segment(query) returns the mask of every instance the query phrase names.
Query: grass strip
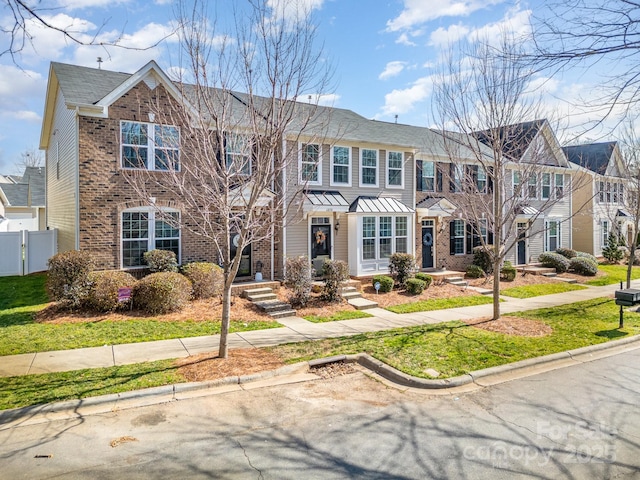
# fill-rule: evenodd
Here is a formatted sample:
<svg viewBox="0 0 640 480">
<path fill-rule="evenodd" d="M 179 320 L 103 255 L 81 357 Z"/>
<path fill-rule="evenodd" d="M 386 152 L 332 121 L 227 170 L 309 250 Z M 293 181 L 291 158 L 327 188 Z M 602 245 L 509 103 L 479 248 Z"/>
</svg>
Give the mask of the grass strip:
<svg viewBox="0 0 640 480">
<path fill-rule="evenodd" d="M 580 285 L 564 283 L 552 283 L 548 284 L 536 284 L 510 288 L 501 290 L 501 295 L 517 298 L 530 298 L 543 295 L 562 293 L 566 292 L 586 289 L 587 287 Z"/>
<path fill-rule="evenodd" d="M 606 274 L 586 282 L 587 285 L 596 286 L 603 286 L 622 282 L 626 282 L 627 269 L 627 265 L 599 265 L 598 269 Z M 640 279 L 640 269 L 635 265 L 632 269 L 631 279 L 634 280 Z"/>
<path fill-rule="evenodd" d="M 473 295 L 471 296 L 465 296 L 424 300 L 415 302 L 386 307 L 388 311 L 401 314 L 404 313 L 412 313 L 462 307 L 488 304 L 492 303 L 492 296 Z"/>
<path fill-rule="evenodd" d="M 321 323 L 337 321 L 372 317 L 373 315 L 363 311 L 355 310 L 346 310 L 344 311 L 340 311 L 328 316 L 309 315 L 303 317 L 304 319 L 314 323 Z"/>
</svg>

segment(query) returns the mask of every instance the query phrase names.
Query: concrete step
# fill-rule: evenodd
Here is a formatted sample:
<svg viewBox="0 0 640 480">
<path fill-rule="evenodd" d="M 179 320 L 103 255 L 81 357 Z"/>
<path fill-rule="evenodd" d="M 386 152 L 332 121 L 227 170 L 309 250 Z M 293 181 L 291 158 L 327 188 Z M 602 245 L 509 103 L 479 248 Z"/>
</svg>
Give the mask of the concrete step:
<svg viewBox="0 0 640 480">
<path fill-rule="evenodd" d="M 245 290 L 242 292 L 242 296 L 246 298 L 248 298 L 253 295 L 257 295 L 270 294 L 274 293 L 272 289 L 268 287 L 260 287 L 262 288 L 257 288 Z"/>
<path fill-rule="evenodd" d="M 291 305 L 287 303 L 276 300 L 270 300 L 266 301 L 254 302 L 254 304 L 261 310 L 267 313 L 271 313 L 291 310 Z"/>
<path fill-rule="evenodd" d="M 355 298 L 348 300 L 348 303 L 358 310 L 364 310 L 378 307 L 378 303 L 364 298 Z"/>
<path fill-rule="evenodd" d="M 255 303 L 264 301 L 273 300 L 277 299 L 277 295 L 273 293 L 263 293 L 259 294 L 251 294 L 246 296 L 247 299 Z"/>
<path fill-rule="evenodd" d="M 344 295 L 346 293 L 358 292 L 358 290 L 356 287 L 352 286 L 345 286 L 341 288 L 341 293 Z"/>
<path fill-rule="evenodd" d="M 343 291 L 341 295 L 342 297 L 343 298 L 347 300 L 355 298 L 360 298 L 362 297 L 361 293 L 357 291 L 349 292 L 345 292 Z"/>
<path fill-rule="evenodd" d="M 555 272 L 544 272 L 539 275 L 549 278 L 556 277 L 557 275 L 557 273 Z"/>
<path fill-rule="evenodd" d="M 455 286 L 463 287 L 467 287 L 469 283 L 468 281 L 462 280 L 457 280 L 453 281 L 449 279 L 448 278 L 447 283 L 448 283 Z"/>
<path fill-rule="evenodd" d="M 454 276 L 450 277 L 447 277 L 445 282 L 455 284 L 455 282 L 459 282 L 464 281 L 464 278 L 460 276 Z"/>
<path fill-rule="evenodd" d="M 570 284 L 577 284 L 577 280 L 572 278 L 556 277 L 555 280 L 561 281 Z"/>
<path fill-rule="evenodd" d="M 277 319 L 290 317 L 294 317 L 296 316 L 296 312 L 297 311 L 289 309 L 291 310 L 286 310 L 274 312 L 269 312 L 269 315 L 273 318 Z"/>
</svg>

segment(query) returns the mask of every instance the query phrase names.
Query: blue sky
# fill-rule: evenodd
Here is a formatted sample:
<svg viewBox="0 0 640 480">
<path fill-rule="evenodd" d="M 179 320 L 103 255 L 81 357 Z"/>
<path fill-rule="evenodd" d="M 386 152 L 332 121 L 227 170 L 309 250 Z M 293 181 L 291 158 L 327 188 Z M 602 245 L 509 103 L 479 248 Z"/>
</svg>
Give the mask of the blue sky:
<svg viewBox="0 0 640 480">
<path fill-rule="evenodd" d="M 335 88 L 330 92 L 308 92 L 318 94 L 330 94 L 334 106 L 353 110 L 366 117 L 393 122 L 396 114 L 400 123 L 429 125 L 431 76 L 442 58 L 442 49 L 447 41 L 470 37 L 477 32 L 498 32 L 502 27 L 526 34 L 532 12 L 541 7 L 542 0 L 519 1 L 486 0 L 297 0 L 310 5 L 319 22 L 319 40 L 323 42 L 325 53 L 335 66 Z M 177 64 L 178 43 L 174 38 L 166 39 L 151 49 L 142 51 L 69 44 L 59 33 L 32 27 L 33 45 L 27 45 L 17 58 L 18 68 L 7 54 L 0 58 L 0 173 L 8 174 L 17 173 L 14 164 L 24 151 L 38 146 L 49 64 L 54 61 L 97 67 L 96 57 L 103 57 L 102 68 L 132 73 L 153 58 L 166 71 Z M 42 0 L 38 5 L 52 8 L 41 12 L 50 21 L 59 26 L 71 26 L 83 38 L 97 37 L 101 41 L 113 41 L 122 34 L 121 43 L 136 47 L 147 47 L 159 41 L 170 31 L 173 16 L 171 0 Z M 546 86 L 550 110 L 557 111 L 567 108 L 565 101 L 590 88 L 578 72 L 567 79 L 537 79 Z M 216 0 L 217 10 L 224 13 L 233 0 Z M 0 11 L 0 21 L 5 27 L 10 20 L 5 6 Z M 0 35 L 0 48 L 5 49 L 9 38 Z"/>
</svg>

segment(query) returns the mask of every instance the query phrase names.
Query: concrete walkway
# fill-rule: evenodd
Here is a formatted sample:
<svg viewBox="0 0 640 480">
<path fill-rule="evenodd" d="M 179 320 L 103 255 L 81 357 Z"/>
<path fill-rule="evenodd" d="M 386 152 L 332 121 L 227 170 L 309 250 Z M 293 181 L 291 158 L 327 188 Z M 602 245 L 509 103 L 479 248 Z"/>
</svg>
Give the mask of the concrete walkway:
<svg viewBox="0 0 640 480">
<path fill-rule="evenodd" d="M 219 346 L 219 335 L 196 337 L 68 350 L 24 354 L 0 357 L 0 376 L 4 377 L 105 367 L 184 357 L 210 352 L 216 352 Z M 486 317 L 492 315 L 492 304 L 407 314 L 396 314 L 380 308 L 366 310 L 374 317 L 323 323 L 312 323 L 296 316 L 277 320 L 283 327 L 229 334 L 228 340 L 230 349 L 272 346 L 280 344 L 345 336 L 396 328 Z M 546 308 L 601 297 L 611 296 L 619 288 L 619 284 L 600 287 L 591 287 L 581 290 L 526 299 L 503 298 L 501 313 L 506 314 L 540 308 Z M 632 282 L 632 288 L 640 288 L 640 280 Z"/>
</svg>

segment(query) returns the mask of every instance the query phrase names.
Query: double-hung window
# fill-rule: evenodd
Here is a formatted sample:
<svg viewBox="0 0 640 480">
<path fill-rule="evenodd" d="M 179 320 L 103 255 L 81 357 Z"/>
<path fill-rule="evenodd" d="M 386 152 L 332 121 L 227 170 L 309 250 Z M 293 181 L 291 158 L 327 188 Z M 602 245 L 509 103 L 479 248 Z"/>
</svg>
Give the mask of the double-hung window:
<svg viewBox="0 0 640 480">
<path fill-rule="evenodd" d="M 396 216 L 385 215 L 381 216 L 368 216 L 362 217 L 362 256 L 363 260 L 376 260 L 387 259 L 394 253 L 407 253 L 409 233 L 408 230 L 408 217 L 404 216 Z"/>
<path fill-rule="evenodd" d="M 457 220 L 453 220 L 451 224 L 451 254 L 456 255 L 465 254 L 465 224 L 464 220 L 459 219 Z"/>
<path fill-rule="evenodd" d="M 521 183 L 521 173 L 518 171 L 514 171 L 513 170 L 512 175 L 513 196 L 518 197 L 522 196 Z"/>
<path fill-rule="evenodd" d="M 361 162 L 360 160 L 361 168 L 361 186 L 372 187 L 378 187 L 378 151 L 373 149 L 360 149 Z"/>
<path fill-rule="evenodd" d="M 482 166 L 478 166 L 477 169 L 476 183 L 477 189 L 479 193 L 486 193 L 487 183 L 487 175 L 485 170 Z"/>
<path fill-rule="evenodd" d="M 528 198 L 531 199 L 536 199 L 537 197 L 537 174 L 532 172 L 529 176 L 528 181 Z"/>
<path fill-rule="evenodd" d="M 407 222 L 407 217 L 395 217 L 395 253 L 408 253 L 408 241 L 407 237 L 408 233 Z"/>
<path fill-rule="evenodd" d="M 331 178 L 330 185 L 336 185 L 351 186 L 351 150 L 349 147 L 337 146 L 333 146 L 331 152 Z"/>
<path fill-rule="evenodd" d="M 303 144 L 301 148 L 300 167 L 299 166 L 300 174 L 300 179 L 301 183 L 313 185 L 322 185 L 322 177 L 320 151 L 320 146 L 317 144 Z"/>
<path fill-rule="evenodd" d="M 379 219 L 379 258 L 390 258 L 392 251 L 392 244 L 393 240 L 392 227 L 393 223 L 392 221 L 392 217 L 388 216 L 380 216 Z"/>
<path fill-rule="evenodd" d="M 544 200 L 548 200 L 550 198 L 551 194 L 551 174 L 549 173 L 542 173 L 542 197 L 540 197 Z"/>
<path fill-rule="evenodd" d="M 122 267 L 127 268 L 144 266 L 144 253 L 151 250 L 158 249 L 172 251 L 176 254 L 176 258 L 180 261 L 180 231 L 179 227 L 180 217 L 179 212 L 169 210 L 160 212 L 147 208 L 126 210 L 122 212 L 121 223 Z"/>
<path fill-rule="evenodd" d="M 376 255 L 376 217 L 363 217 L 363 260 L 375 260 L 377 256 Z"/>
<path fill-rule="evenodd" d="M 174 126 L 128 121 L 122 121 L 120 125 L 121 129 L 121 164 L 124 169 L 140 169 L 164 171 L 179 171 L 180 167 L 179 159 L 180 141 L 178 128 Z"/>
<path fill-rule="evenodd" d="M 403 177 L 403 167 L 404 169 L 403 153 L 401 152 L 389 151 L 387 155 L 387 186 L 390 187 L 401 188 L 404 186 Z"/>
<path fill-rule="evenodd" d="M 225 158 L 227 170 L 231 175 L 242 175 L 247 176 L 251 175 L 251 163 L 253 146 L 248 136 L 234 133 L 227 133 L 225 136 Z"/>
<path fill-rule="evenodd" d="M 561 174 L 555 174 L 555 195 L 556 199 L 561 200 L 564 196 L 564 174 L 559 173 Z"/>
<path fill-rule="evenodd" d="M 431 192 L 435 191 L 435 178 L 436 174 L 435 169 L 435 162 L 431 161 L 422 161 L 421 180 L 421 190 L 424 191 Z"/>
<path fill-rule="evenodd" d="M 609 227 L 609 221 L 607 220 L 603 220 L 602 223 L 602 229 L 601 234 L 602 232 L 601 241 L 601 248 L 607 247 L 610 228 Z"/>
<path fill-rule="evenodd" d="M 545 251 L 552 252 L 558 249 L 561 245 L 561 225 L 559 221 L 549 220 L 545 222 Z"/>
<path fill-rule="evenodd" d="M 614 204 L 617 204 L 618 202 L 618 185 L 619 184 L 615 183 L 613 185 L 613 195 L 612 200 Z"/>
</svg>

